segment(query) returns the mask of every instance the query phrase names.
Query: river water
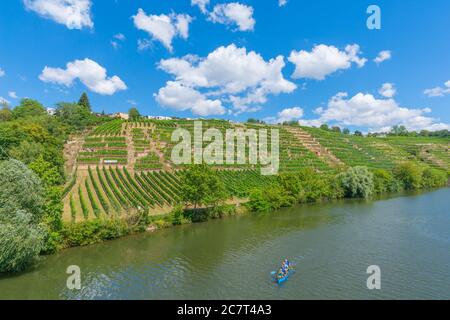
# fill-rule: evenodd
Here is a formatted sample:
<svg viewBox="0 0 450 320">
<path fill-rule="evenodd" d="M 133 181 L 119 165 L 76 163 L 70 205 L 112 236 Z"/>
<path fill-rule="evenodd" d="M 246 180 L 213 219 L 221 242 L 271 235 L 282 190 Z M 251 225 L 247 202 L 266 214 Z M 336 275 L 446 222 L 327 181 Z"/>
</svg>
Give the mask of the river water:
<svg viewBox="0 0 450 320">
<path fill-rule="evenodd" d="M 33 269 L 23 274 L 0 278 L 0 299 L 450 299 L 450 188 L 427 193 L 397 196 L 372 201 L 352 200 L 299 206 L 270 213 L 235 217 L 165 230 L 152 234 L 142 234 L 88 247 L 71 249 L 45 258 Z M 286 256 L 296 264 L 296 271 L 284 285 L 273 284 L 270 274 Z M 81 267 L 82 290 L 67 290 L 67 269 L 71 264 Z M 367 267 L 375 264 L 381 269 L 381 290 L 367 290 Z"/>
</svg>

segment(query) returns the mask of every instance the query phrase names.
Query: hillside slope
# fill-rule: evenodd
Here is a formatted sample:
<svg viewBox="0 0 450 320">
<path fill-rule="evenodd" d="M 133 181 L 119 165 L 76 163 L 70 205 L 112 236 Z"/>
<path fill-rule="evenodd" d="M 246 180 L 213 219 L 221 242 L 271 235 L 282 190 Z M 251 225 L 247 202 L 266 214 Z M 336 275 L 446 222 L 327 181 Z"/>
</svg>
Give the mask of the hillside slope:
<svg viewBox="0 0 450 320">
<path fill-rule="evenodd" d="M 186 129 L 194 138 L 194 122 L 185 120 L 167 121 L 141 120 L 133 122 L 115 120 L 94 129 L 84 138 L 76 138 L 76 148 L 70 148 L 70 167 L 76 167 L 76 183 L 64 200 L 64 221 L 81 221 L 98 217 L 110 217 L 131 214 L 139 209 L 149 207 L 151 214 L 168 213 L 179 200 L 180 172 L 187 166 L 174 164 L 171 159 L 172 149 L 177 144 L 171 141 L 172 132 L 179 128 Z M 411 161 L 422 167 L 434 167 L 450 171 L 450 139 L 440 138 L 392 137 L 382 138 L 353 136 L 309 127 L 287 126 L 273 126 L 249 124 L 244 125 L 217 120 L 203 121 L 203 132 L 212 128 L 218 129 L 224 136 L 227 129 L 267 129 L 270 137 L 270 129 L 279 129 L 280 143 L 280 172 L 297 172 L 308 167 L 319 173 L 336 172 L 352 166 L 366 166 L 372 169 L 391 169 L 401 162 Z M 236 201 L 247 197 L 251 188 L 268 185 L 275 177 L 260 175 L 260 165 L 251 165 L 247 160 L 245 164 L 226 164 L 216 165 L 227 189 Z M 245 160 L 249 159 L 249 147 L 245 148 Z M 78 152 L 75 162 L 73 152 Z M 203 142 L 204 147 L 210 143 Z"/>
</svg>

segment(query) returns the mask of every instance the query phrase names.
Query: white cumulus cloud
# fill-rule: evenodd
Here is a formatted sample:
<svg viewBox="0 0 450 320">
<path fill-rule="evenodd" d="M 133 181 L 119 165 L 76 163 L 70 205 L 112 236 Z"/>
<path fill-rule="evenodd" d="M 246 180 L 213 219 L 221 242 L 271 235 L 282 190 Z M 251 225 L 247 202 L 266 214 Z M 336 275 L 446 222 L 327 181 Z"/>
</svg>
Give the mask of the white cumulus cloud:
<svg viewBox="0 0 450 320">
<path fill-rule="evenodd" d="M 13 99 L 18 99 L 18 97 L 16 93 L 17 92 L 11 91 L 9 93 L 8 91 L 8 96 Z"/>
<path fill-rule="evenodd" d="M 429 97 L 441 97 L 447 95 L 445 94 L 450 94 L 450 80 L 444 83 L 444 87 L 436 87 L 431 89 L 427 89 L 423 92 Z"/>
<path fill-rule="evenodd" d="M 191 0 L 191 5 L 194 6 L 198 6 L 200 9 L 202 13 L 207 13 L 207 5 L 209 5 L 210 1 L 211 0 Z"/>
<path fill-rule="evenodd" d="M 191 16 L 184 14 L 173 14 L 167 15 L 163 14 L 159 15 L 147 15 L 143 9 L 138 9 L 138 13 L 132 17 L 134 22 L 135 27 L 146 32 L 154 39 L 159 41 L 170 51 L 172 51 L 172 42 L 174 38 L 178 36 L 186 40 L 189 36 L 189 24 L 193 21 Z"/>
<path fill-rule="evenodd" d="M 387 131 L 395 125 L 403 125 L 409 130 L 433 130 L 450 129 L 450 125 L 445 123 L 440 123 L 438 119 L 426 116 L 426 114 L 431 112 L 430 108 L 416 109 L 401 106 L 393 99 L 378 99 L 370 94 L 359 93 L 350 98 L 346 92 L 340 92 L 330 99 L 326 107 L 316 109 L 316 113 L 320 116 L 318 119 L 310 120 L 300 120 L 300 123 L 307 125 L 317 125 L 323 123 L 334 123 L 344 126 L 353 126 L 366 128 L 370 131 L 374 132 Z"/>
<path fill-rule="evenodd" d="M 284 109 L 277 114 L 277 117 L 271 117 L 264 119 L 266 122 L 273 123 L 281 123 L 299 120 L 303 117 L 304 113 L 303 109 L 299 107 L 291 107 L 293 108 L 288 108 Z"/>
<path fill-rule="evenodd" d="M 387 98 L 391 98 L 395 96 L 397 91 L 396 90 L 395 85 L 392 83 L 384 83 L 380 89 L 379 90 L 380 95 Z"/>
<path fill-rule="evenodd" d="M 279 0 L 278 2 L 280 7 L 285 6 L 286 5 L 288 1 L 286 0 Z"/>
<path fill-rule="evenodd" d="M 43 17 L 64 25 L 70 29 L 81 29 L 85 27 L 89 28 L 93 28 L 94 24 L 91 17 L 91 8 L 92 4 L 91 0 L 23 0 L 25 7 L 30 10 L 35 12 Z"/>
<path fill-rule="evenodd" d="M 118 91 L 127 89 L 126 84 L 117 76 L 107 77 L 107 70 L 96 62 L 87 58 L 83 60 L 77 60 L 67 63 L 66 69 L 58 68 L 53 68 L 46 66 L 39 77 L 44 82 L 53 83 L 66 86 L 68 87 L 72 85 L 76 79 L 78 79 L 93 92 L 103 95 L 111 95 Z"/>
<path fill-rule="evenodd" d="M 190 55 L 182 58 L 175 58 L 163 60 L 159 63 L 159 68 L 174 76 L 174 81 L 183 86 L 203 92 L 204 96 L 221 100 L 222 104 L 231 103 L 234 112 L 238 113 L 258 110 L 260 106 L 266 102 L 268 95 L 293 92 L 297 88 L 295 84 L 285 79 L 281 71 L 285 65 L 283 56 L 279 56 L 268 61 L 264 60 L 262 56 L 253 51 L 248 52 L 245 48 L 239 48 L 232 44 L 226 47 L 220 47 L 209 54 L 206 58 L 202 58 Z"/>
<path fill-rule="evenodd" d="M 5 72 L 1 67 L 0 70 L 0 78 L 4 76 L 5 76 L 6 73 Z"/>
<path fill-rule="evenodd" d="M 375 59 L 374 60 L 375 63 L 379 64 L 387 60 L 391 59 L 392 56 L 391 51 L 387 50 L 386 50 L 379 52 L 379 53 Z"/>
<path fill-rule="evenodd" d="M 253 7 L 238 3 L 234 2 L 232 3 L 220 4 L 216 5 L 213 9 L 209 14 L 209 19 L 215 23 L 219 23 L 233 26 L 237 26 L 239 31 L 253 31 L 256 22 L 253 16 Z"/>
<path fill-rule="evenodd" d="M 345 50 L 342 51 L 335 47 L 322 44 L 315 46 L 310 53 L 304 50 L 298 51 L 292 51 L 288 60 L 295 65 L 295 70 L 292 77 L 296 79 L 301 78 L 309 78 L 319 80 L 324 80 L 329 75 L 339 70 L 344 70 L 350 68 L 354 62 L 359 67 L 363 67 L 368 60 L 359 56 L 361 54 L 359 45 L 355 44 L 346 46 Z"/>
<path fill-rule="evenodd" d="M 155 96 L 157 102 L 164 106 L 180 111 L 190 110 L 193 114 L 201 116 L 218 115 L 222 115 L 225 113 L 225 109 L 222 105 L 221 101 L 217 99 L 209 99 L 195 89 L 184 85 L 178 82 L 168 81 L 165 87 L 161 88 Z"/>
</svg>

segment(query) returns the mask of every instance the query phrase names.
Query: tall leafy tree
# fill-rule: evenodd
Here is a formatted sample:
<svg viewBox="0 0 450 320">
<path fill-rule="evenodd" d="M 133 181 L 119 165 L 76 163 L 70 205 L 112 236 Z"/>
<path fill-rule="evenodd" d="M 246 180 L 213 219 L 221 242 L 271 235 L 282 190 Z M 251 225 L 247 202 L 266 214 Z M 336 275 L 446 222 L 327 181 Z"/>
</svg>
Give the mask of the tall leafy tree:
<svg viewBox="0 0 450 320">
<path fill-rule="evenodd" d="M 88 97 L 86 93 L 84 91 L 80 98 L 78 104 L 81 106 L 85 107 L 87 110 L 92 111 L 91 105 Z"/>
<path fill-rule="evenodd" d="M 12 111 L 9 108 L 7 104 L 3 104 L 0 110 L 0 122 L 4 121 L 8 121 L 12 119 L 13 117 Z"/>
<path fill-rule="evenodd" d="M 80 104 L 68 103 L 59 103 L 56 112 L 56 116 L 64 123 L 68 125 L 72 128 L 76 130 L 82 130 L 88 126 L 93 124 L 95 120 L 94 117 L 86 106 Z"/>
<path fill-rule="evenodd" d="M 204 164 L 200 165 L 194 165 L 184 172 L 182 177 L 181 190 L 182 198 L 186 205 L 192 205 L 196 209 L 200 206 L 206 206 L 217 205 L 218 203 L 226 198 L 226 191 L 223 182 L 218 175 L 216 171 L 212 170 L 208 165 Z"/>
<path fill-rule="evenodd" d="M 47 113 L 46 110 L 42 104 L 35 100 L 31 99 L 22 99 L 19 106 L 16 107 L 12 112 L 15 119 L 30 117 L 44 116 L 48 114 Z"/>
<path fill-rule="evenodd" d="M 130 109 L 128 114 L 129 114 L 130 119 L 133 120 L 139 119 L 141 116 L 141 115 L 137 108 L 134 107 Z"/>
<path fill-rule="evenodd" d="M 47 236 L 47 232 L 41 224 L 44 205 L 44 192 L 39 179 L 36 175 L 21 162 L 14 160 L 8 160 L 0 162 L 0 181 L 2 181 L 2 188 L 0 188 L 0 272 L 15 272 L 24 270 L 27 266 L 35 260 L 44 248 Z"/>
</svg>

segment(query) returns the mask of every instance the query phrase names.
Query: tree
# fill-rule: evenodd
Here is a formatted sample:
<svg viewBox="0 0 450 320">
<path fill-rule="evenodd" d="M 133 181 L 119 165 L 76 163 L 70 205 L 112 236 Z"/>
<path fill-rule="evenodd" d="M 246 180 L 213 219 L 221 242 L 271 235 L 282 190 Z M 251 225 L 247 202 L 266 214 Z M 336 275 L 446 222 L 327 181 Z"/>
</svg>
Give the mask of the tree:
<svg viewBox="0 0 450 320">
<path fill-rule="evenodd" d="M 35 100 L 26 98 L 28 99 L 22 99 L 19 106 L 16 107 L 12 112 L 14 119 L 30 117 L 43 116 L 47 115 L 47 114 L 46 110 L 42 104 Z"/>
<path fill-rule="evenodd" d="M 138 110 L 138 109 L 134 107 L 130 109 L 128 115 L 129 113 L 129 118 L 132 120 L 136 120 L 140 118 L 141 116 L 141 115 Z"/>
<path fill-rule="evenodd" d="M 332 131 L 339 133 L 341 133 L 341 128 L 338 126 L 333 126 L 332 129 Z"/>
<path fill-rule="evenodd" d="M 291 206 L 294 202 L 293 197 L 287 194 L 286 190 L 277 183 L 274 183 L 264 188 L 257 188 L 253 190 L 250 194 L 249 201 L 247 204 L 251 211 L 258 212 L 266 212 L 278 209 L 282 207 L 286 207 Z"/>
<path fill-rule="evenodd" d="M 435 188 L 445 186 L 448 180 L 447 175 L 446 173 L 437 169 L 431 168 L 426 168 L 423 172 L 422 174 L 421 185 L 422 188 Z"/>
<path fill-rule="evenodd" d="M 347 197 L 358 198 L 368 198 L 373 193 L 374 189 L 374 181 L 373 174 L 365 167 L 352 167 L 354 168 L 349 168 L 346 172 L 339 174 L 336 178 L 340 183 Z"/>
<path fill-rule="evenodd" d="M 34 223 L 32 215 L 29 212 L 21 210 L 17 210 L 13 212 L 13 218 L 6 220 L 0 220 L 0 273 L 13 272 L 19 272 L 23 270 L 37 259 L 44 246 L 44 242 L 46 235 L 45 230 L 39 225 Z"/>
<path fill-rule="evenodd" d="M 0 216 L 9 215 L 13 214 L 16 210 L 23 210 L 32 214 L 36 221 L 38 221 L 42 215 L 44 202 L 44 190 L 40 180 L 36 174 L 29 169 L 22 163 L 16 160 L 8 160 L 0 162 L 0 180 L 2 183 L 0 190 L 0 208 L 3 209 Z"/>
<path fill-rule="evenodd" d="M 54 166 L 50 163 L 45 160 L 41 154 L 36 160 L 29 164 L 29 168 L 35 172 L 39 177 L 45 186 L 49 187 L 61 185 L 63 183 L 62 178 L 58 171 L 58 168 Z"/>
<path fill-rule="evenodd" d="M 76 130 L 82 130 L 90 125 L 94 124 L 94 118 L 89 109 L 84 106 L 80 104 L 68 103 L 59 103 L 55 114 L 62 122 L 68 125 L 72 128 Z"/>
<path fill-rule="evenodd" d="M 283 173 L 279 175 L 278 174 L 277 180 L 278 184 L 285 190 L 288 195 L 292 197 L 297 201 L 301 196 L 303 191 L 299 177 L 297 174 L 289 173 Z"/>
<path fill-rule="evenodd" d="M 13 158 L 22 162 L 28 165 L 34 161 L 45 152 L 45 148 L 41 143 L 37 143 L 32 141 L 23 140 L 19 145 L 14 147 L 9 151 L 9 155 Z"/>
<path fill-rule="evenodd" d="M 185 205 L 193 205 L 195 210 L 200 206 L 209 206 L 213 205 L 216 206 L 227 197 L 223 182 L 218 175 L 216 171 L 212 170 L 208 165 L 204 164 L 200 165 L 193 165 L 183 173 L 181 181 L 181 191 L 182 199 L 185 203 Z"/>
<path fill-rule="evenodd" d="M 8 106 L 9 105 L 4 104 L 0 110 L 0 122 L 3 121 L 9 121 L 13 119 L 13 115 L 12 112 Z"/>
<path fill-rule="evenodd" d="M 92 111 L 91 105 L 88 97 L 86 93 L 84 91 L 80 98 L 78 104 L 86 109 L 90 112 Z"/>
<path fill-rule="evenodd" d="M 0 181 L 2 181 L 2 188 L 0 188 L 0 272 L 17 272 L 23 270 L 36 259 L 45 246 L 45 240 L 48 234 L 44 228 L 40 224 L 43 211 L 44 201 L 43 189 L 37 176 L 22 163 L 16 160 L 7 160 L 0 163 Z"/>
<path fill-rule="evenodd" d="M 361 136 L 359 137 L 363 136 L 362 132 L 358 131 L 357 129 L 354 133 L 355 136 Z"/>
<path fill-rule="evenodd" d="M 322 124 L 320 127 L 320 129 L 327 131 L 329 131 L 329 126 L 326 124 Z"/>
<path fill-rule="evenodd" d="M 407 136 L 409 132 L 408 131 L 405 126 L 401 125 L 402 126 L 396 125 L 395 126 L 394 125 L 389 133 L 390 135 L 399 136 Z"/>
<path fill-rule="evenodd" d="M 407 162 L 399 165 L 394 169 L 394 174 L 395 178 L 399 180 L 402 184 L 405 190 L 412 190 L 420 188 L 422 176 L 422 173 L 419 167 L 412 163 Z"/>
<path fill-rule="evenodd" d="M 342 133 L 346 135 L 350 134 L 350 130 L 348 128 L 344 128 L 342 132 L 344 132 Z"/>
<path fill-rule="evenodd" d="M 254 124 L 265 124 L 265 122 L 261 120 L 254 118 L 249 118 L 247 121 L 247 123 Z"/>
<path fill-rule="evenodd" d="M 399 183 L 389 171 L 382 169 L 377 169 L 373 171 L 374 179 L 374 191 L 378 194 L 388 192 L 395 192 L 400 191 L 401 187 Z"/>
</svg>

